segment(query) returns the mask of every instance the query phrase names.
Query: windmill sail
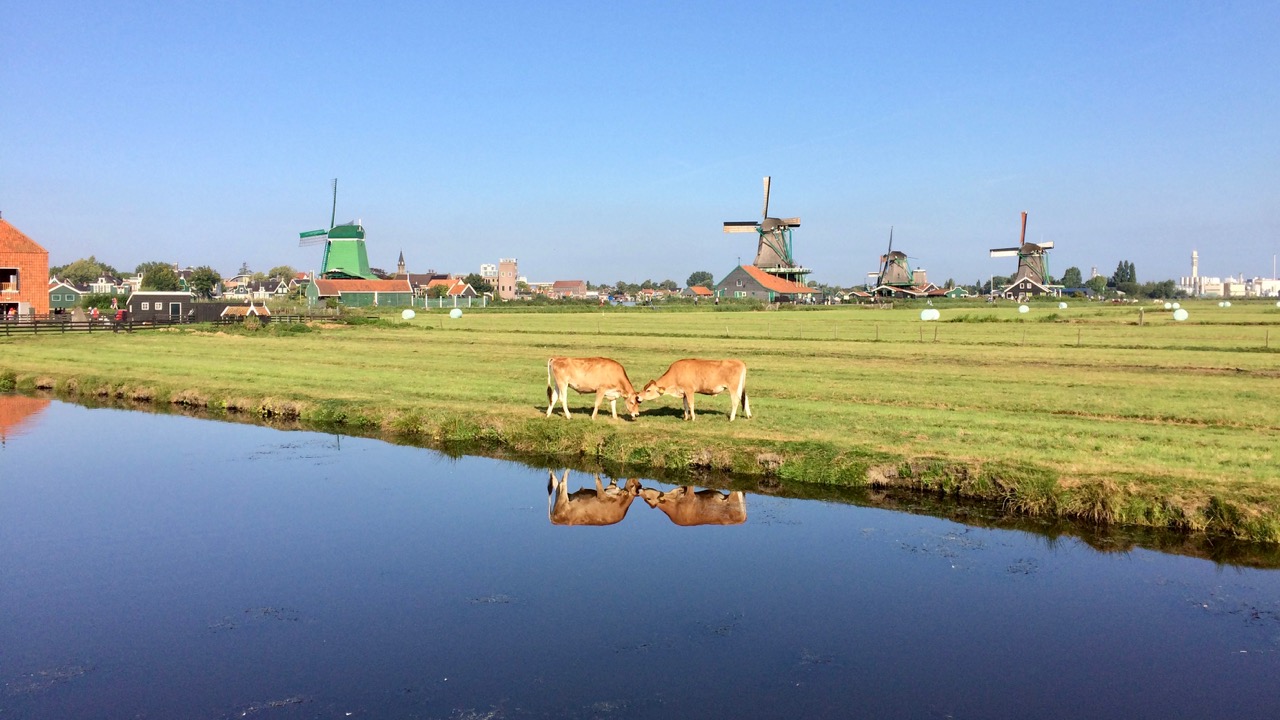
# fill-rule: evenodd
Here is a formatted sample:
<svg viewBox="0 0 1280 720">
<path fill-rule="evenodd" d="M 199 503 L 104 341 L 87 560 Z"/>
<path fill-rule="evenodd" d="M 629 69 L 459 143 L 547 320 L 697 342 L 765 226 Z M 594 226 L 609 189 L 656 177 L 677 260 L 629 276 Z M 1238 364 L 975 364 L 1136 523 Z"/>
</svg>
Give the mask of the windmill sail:
<svg viewBox="0 0 1280 720">
<path fill-rule="evenodd" d="M 791 230 L 800 226 L 801 222 L 800 217 L 782 218 L 769 217 L 771 177 L 765 176 L 763 182 L 763 196 L 762 217 L 760 221 L 731 221 L 723 223 L 724 232 L 729 233 L 754 232 L 758 234 L 757 250 L 753 265 L 772 274 L 794 281 L 800 281 L 810 271 L 796 264 L 793 254 Z"/>
</svg>

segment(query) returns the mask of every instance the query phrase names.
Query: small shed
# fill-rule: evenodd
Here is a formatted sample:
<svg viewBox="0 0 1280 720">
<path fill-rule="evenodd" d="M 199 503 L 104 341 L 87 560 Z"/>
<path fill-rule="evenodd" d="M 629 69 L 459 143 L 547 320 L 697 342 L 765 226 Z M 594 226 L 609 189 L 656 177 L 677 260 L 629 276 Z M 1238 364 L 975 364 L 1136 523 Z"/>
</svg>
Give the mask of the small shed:
<svg viewBox="0 0 1280 720">
<path fill-rule="evenodd" d="M 140 291 L 129 295 L 125 305 L 129 319 L 140 322 L 181 322 L 192 312 L 195 299 L 191 292 L 177 291 Z"/>
</svg>

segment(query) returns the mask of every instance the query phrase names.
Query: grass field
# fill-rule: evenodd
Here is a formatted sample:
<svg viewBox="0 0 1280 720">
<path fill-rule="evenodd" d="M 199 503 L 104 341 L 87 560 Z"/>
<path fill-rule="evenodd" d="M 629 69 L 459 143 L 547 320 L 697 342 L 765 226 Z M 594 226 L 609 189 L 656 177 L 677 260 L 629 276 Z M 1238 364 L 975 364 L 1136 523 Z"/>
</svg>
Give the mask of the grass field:
<svg viewBox="0 0 1280 720">
<path fill-rule="evenodd" d="M 1216 302 L 1184 302 L 1191 318 L 1182 324 L 1156 305 L 1038 304 L 1022 315 L 1013 304 L 939 303 L 941 322 L 920 322 L 920 305 L 898 309 L 832 308 L 742 312 L 721 308 L 535 312 L 469 311 L 458 321 L 433 311 L 406 322 L 391 314 L 376 322 L 218 333 L 208 327 L 147 333 L 0 337 L 0 385 L 122 397 L 373 427 L 434 443 L 469 442 L 516 453 L 572 455 L 659 468 L 703 468 L 769 475 L 782 482 L 901 486 L 1001 501 L 1022 513 L 1116 523 L 1202 530 L 1276 542 L 1280 536 L 1280 311 L 1273 300 L 1218 308 Z M 698 398 L 699 420 L 683 423 L 678 399 L 644 404 L 639 421 L 588 420 L 592 396 L 571 396 L 574 419 L 545 418 L 546 358 L 553 355 L 605 355 L 622 361 L 637 387 L 680 357 L 736 357 L 747 361 L 753 419 L 727 423 L 728 396 Z"/>
</svg>

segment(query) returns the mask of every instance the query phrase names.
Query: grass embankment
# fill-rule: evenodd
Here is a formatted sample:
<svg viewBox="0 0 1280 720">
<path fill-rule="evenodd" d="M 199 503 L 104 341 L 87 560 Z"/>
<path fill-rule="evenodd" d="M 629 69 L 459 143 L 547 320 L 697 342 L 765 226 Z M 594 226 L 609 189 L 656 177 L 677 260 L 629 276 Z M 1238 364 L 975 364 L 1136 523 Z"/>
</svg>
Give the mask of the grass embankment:
<svg viewBox="0 0 1280 720">
<path fill-rule="evenodd" d="M 708 469 L 769 476 L 783 483 L 905 487 L 994 500 L 1026 515 L 1215 532 L 1270 542 L 1280 542 L 1280 351 L 1280 311 L 1272 305 L 1190 303 L 1191 321 L 1177 324 L 1166 311 L 1134 306 L 1037 306 L 1027 314 L 978 302 L 944 306 L 941 323 L 919 323 L 919 308 L 888 310 L 841 308 L 749 313 L 643 310 L 567 313 L 469 312 L 459 321 L 434 312 L 372 325 L 314 327 L 299 333 L 217 333 L 209 330 L 0 338 L 0 385 L 128 398 L 371 428 L 435 444 L 472 443 L 516 453 L 583 456 L 659 469 Z M 588 421 L 591 396 L 572 396 L 573 421 L 545 417 L 546 357 L 559 354 L 612 356 L 623 363 L 638 387 L 681 356 L 740 357 L 748 363 L 753 420 L 726 423 L 727 397 L 698 397 L 699 421 L 682 423 L 678 399 L 643 406 L 639 422 Z"/>
</svg>

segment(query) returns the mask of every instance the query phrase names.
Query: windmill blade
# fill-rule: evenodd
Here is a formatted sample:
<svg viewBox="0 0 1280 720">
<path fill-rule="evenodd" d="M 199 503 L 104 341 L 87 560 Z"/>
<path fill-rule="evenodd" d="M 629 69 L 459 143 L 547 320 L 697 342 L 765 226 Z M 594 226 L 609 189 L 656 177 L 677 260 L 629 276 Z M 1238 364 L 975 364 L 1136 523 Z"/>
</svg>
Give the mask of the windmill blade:
<svg viewBox="0 0 1280 720">
<path fill-rule="evenodd" d="M 322 229 L 310 231 L 300 233 L 300 239 L 299 246 L 302 247 L 321 244 L 327 241 L 328 231 Z"/>
<path fill-rule="evenodd" d="M 768 213 L 770 190 L 771 176 L 765 176 L 763 180 L 764 196 L 764 202 L 762 214 L 762 218 L 768 218 Z"/>
<path fill-rule="evenodd" d="M 1025 237 L 1026 235 L 1026 231 L 1027 217 L 1028 213 L 1026 211 L 1022 211 L 1021 216 L 1021 226 L 1020 246 L 1026 243 Z"/>
<path fill-rule="evenodd" d="M 754 221 L 737 221 L 733 222 L 724 222 L 724 232 L 731 233 L 756 232 L 761 223 Z"/>
<path fill-rule="evenodd" d="M 791 228 L 799 227 L 801 223 L 801 220 L 799 217 L 779 219 L 778 224 Z"/>
<path fill-rule="evenodd" d="M 1046 241 L 1044 242 L 1037 243 L 1038 246 L 1043 249 L 1053 249 L 1054 245 L 1053 241 Z"/>
<path fill-rule="evenodd" d="M 990 257 L 1005 257 L 1016 256 L 1020 254 L 1020 248 L 1003 248 L 999 249 L 990 249 Z"/>
</svg>

